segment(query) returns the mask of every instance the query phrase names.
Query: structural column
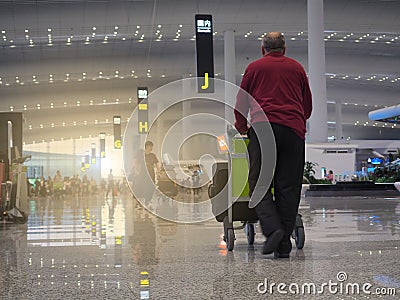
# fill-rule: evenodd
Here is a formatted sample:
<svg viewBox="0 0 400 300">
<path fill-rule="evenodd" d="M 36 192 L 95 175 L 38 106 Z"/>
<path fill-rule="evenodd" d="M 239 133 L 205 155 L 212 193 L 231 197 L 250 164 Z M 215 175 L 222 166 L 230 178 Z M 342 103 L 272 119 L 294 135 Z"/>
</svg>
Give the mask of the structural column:
<svg viewBox="0 0 400 300">
<path fill-rule="evenodd" d="M 187 80 L 183 80 L 182 93 L 182 115 L 184 119 L 183 118 L 182 125 L 182 136 L 181 143 L 185 144 L 184 139 L 191 131 L 191 127 L 192 125 L 189 119 L 185 119 L 185 117 L 191 116 L 192 112 L 192 108 L 191 101 L 193 100 L 187 100 L 188 97 L 190 97 L 191 85 L 191 80 L 189 80 L 187 76 L 184 76 L 183 79 L 187 78 Z M 186 160 L 190 159 L 190 152 L 188 148 L 187 144 L 181 148 L 181 157 L 176 158 Z"/>
<path fill-rule="evenodd" d="M 77 174 L 79 169 L 77 164 L 76 149 L 76 140 L 74 139 L 72 139 L 72 146 L 73 162 L 73 169 L 74 173 L 75 171 Z"/>
<path fill-rule="evenodd" d="M 46 171 L 44 175 L 43 173 L 42 176 L 43 174 L 44 178 L 46 173 L 47 176 L 51 176 L 50 171 L 50 142 L 47 142 L 46 145 L 46 154 L 47 152 L 46 161 Z"/>
<path fill-rule="evenodd" d="M 336 100 L 335 107 L 336 123 L 335 127 L 336 131 L 335 136 L 336 134 L 336 140 L 341 140 L 343 137 L 343 132 L 342 125 L 343 121 L 342 114 L 342 104 L 340 100 Z"/>
<path fill-rule="evenodd" d="M 230 123 L 233 127 L 234 121 L 233 108 L 235 104 L 237 90 L 231 85 L 236 83 L 236 73 L 235 68 L 236 64 L 235 51 L 235 38 L 233 30 L 228 30 L 224 32 L 224 61 L 225 83 L 225 121 Z M 230 179 L 228 182 L 228 205 L 232 204 L 231 203 L 232 195 L 232 183 Z M 229 219 L 232 219 L 232 210 L 228 210 L 228 215 Z M 228 169 L 232 168 L 231 167 L 231 161 L 228 157 Z"/>
<path fill-rule="evenodd" d="M 225 82 L 226 80 L 225 87 L 225 102 L 227 106 L 225 109 L 225 120 L 233 124 L 234 122 L 234 118 L 233 111 L 231 107 L 234 107 L 235 103 L 236 95 L 237 90 L 233 88 L 233 87 L 230 83 L 236 84 L 236 73 L 235 66 L 236 68 L 235 47 L 235 41 L 234 30 L 228 30 L 224 32 L 224 64 Z"/>
<path fill-rule="evenodd" d="M 325 74 L 326 70 L 325 65 L 324 23 L 323 0 L 308 0 L 308 60 L 309 80 L 313 98 L 313 112 L 309 122 L 309 127 L 308 140 L 311 142 L 316 142 L 318 143 L 327 141 L 327 104 L 326 81 Z"/>
</svg>

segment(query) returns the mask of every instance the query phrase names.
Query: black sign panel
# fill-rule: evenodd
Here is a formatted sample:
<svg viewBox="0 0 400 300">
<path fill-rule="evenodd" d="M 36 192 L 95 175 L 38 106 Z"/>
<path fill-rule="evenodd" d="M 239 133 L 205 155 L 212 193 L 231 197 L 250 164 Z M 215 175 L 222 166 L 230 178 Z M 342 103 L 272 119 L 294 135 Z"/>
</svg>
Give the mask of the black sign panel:
<svg viewBox="0 0 400 300">
<path fill-rule="evenodd" d="M 96 164 L 96 144 L 94 143 L 92 143 L 92 147 L 91 152 L 92 150 L 91 157 L 91 164 Z"/>
<path fill-rule="evenodd" d="M 137 91 L 138 105 L 138 133 L 141 134 L 146 134 L 148 131 L 148 91 L 147 87 L 138 87 Z"/>
<path fill-rule="evenodd" d="M 100 133 L 100 158 L 105 158 L 105 140 L 106 134 L 104 133 Z"/>
<path fill-rule="evenodd" d="M 114 116 L 113 119 L 114 138 L 114 149 L 121 149 L 122 145 L 121 136 L 121 117 L 119 116 Z"/>
<path fill-rule="evenodd" d="M 90 165 L 89 161 L 90 161 L 89 151 L 86 151 L 85 154 L 85 159 L 84 157 L 85 163 L 85 168 L 88 169 L 89 169 Z"/>
<path fill-rule="evenodd" d="M 197 73 L 198 81 L 197 79 L 198 91 L 200 93 L 214 93 L 214 80 L 213 82 L 214 74 L 213 45 L 213 32 L 212 15 L 195 15 L 196 48 L 197 68 Z"/>
</svg>

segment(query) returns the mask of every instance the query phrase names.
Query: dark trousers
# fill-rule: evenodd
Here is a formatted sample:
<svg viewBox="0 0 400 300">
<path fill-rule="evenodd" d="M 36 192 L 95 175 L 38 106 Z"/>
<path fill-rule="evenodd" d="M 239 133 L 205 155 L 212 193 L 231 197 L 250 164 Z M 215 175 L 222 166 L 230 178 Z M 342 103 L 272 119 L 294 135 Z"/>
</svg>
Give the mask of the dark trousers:
<svg viewBox="0 0 400 300">
<path fill-rule="evenodd" d="M 305 158 L 305 143 L 293 130 L 288 127 L 271 123 L 272 130 L 275 138 L 276 148 L 276 160 L 275 171 L 273 177 L 273 182 L 259 204 L 255 207 L 263 233 L 266 237 L 279 228 L 282 228 L 286 234 L 284 239 L 288 240 L 293 230 L 300 200 Z M 261 153 L 260 144 L 254 130 L 258 132 L 268 131 L 267 127 L 269 123 L 253 123 L 253 127 L 249 129 L 248 136 L 250 140 L 248 147 L 249 158 L 250 162 L 249 171 L 249 179 L 250 195 L 251 195 L 258 180 L 262 159 L 274 159 L 270 157 L 261 157 Z M 271 192 L 272 184 L 274 188 L 274 197 Z"/>
</svg>

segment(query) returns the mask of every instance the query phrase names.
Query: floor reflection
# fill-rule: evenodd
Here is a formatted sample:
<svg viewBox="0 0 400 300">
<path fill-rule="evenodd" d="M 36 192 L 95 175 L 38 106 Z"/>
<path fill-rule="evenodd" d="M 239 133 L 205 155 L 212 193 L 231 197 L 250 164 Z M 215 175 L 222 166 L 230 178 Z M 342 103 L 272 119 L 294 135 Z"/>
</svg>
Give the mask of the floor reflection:
<svg viewBox="0 0 400 300">
<path fill-rule="evenodd" d="M 258 299 L 257 284 L 267 276 L 278 282 L 298 282 L 304 280 L 329 280 L 340 270 L 348 272 L 354 279 L 371 281 L 380 286 L 397 286 L 400 281 L 400 272 L 393 262 L 399 258 L 400 222 L 400 199 L 365 199 L 357 198 L 335 199 L 303 199 L 300 208 L 306 228 L 306 243 L 303 250 L 294 250 L 288 260 L 277 260 L 270 256 L 261 256 L 260 251 L 264 239 L 257 226 L 255 246 L 248 246 L 246 237 L 241 230 L 236 232 L 235 251 L 227 252 L 223 239 L 222 224 L 212 220 L 193 225 L 173 223 L 157 217 L 148 211 L 135 199 L 126 195 L 112 199 L 99 195 L 85 197 L 68 197 L 56 200 L 49 198 L 33 198 L 29 200 L 30 212 L 28 223 L 24 225 L 0 224 L 0 293 L 4 299 L 37 299 L 45 296 L 49 299 L 59 299 L 64 295 L 77 299 L 233 299 Z M 171 216 L 193 213 L 179 210 L 159 194 L 154 200 L 158 209 Z"/>
</svg>

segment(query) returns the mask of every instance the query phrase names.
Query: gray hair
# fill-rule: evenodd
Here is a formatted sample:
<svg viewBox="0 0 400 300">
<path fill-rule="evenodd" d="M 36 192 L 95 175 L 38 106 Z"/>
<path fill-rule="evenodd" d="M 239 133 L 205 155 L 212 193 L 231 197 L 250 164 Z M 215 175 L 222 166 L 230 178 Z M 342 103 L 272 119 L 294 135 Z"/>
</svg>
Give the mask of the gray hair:
<svg viewBox="0 0 400 300">
<path fill-rule="evenodd" d="M 262 45 L 264 49 L 268 52 L 283 52 L 283 51 L 285 47 L 285 39 L 283 34 L 281 33 L 276 34 L 278 35 L 271 35 L 271 33 L 269 33 L 263 37 L 262 41 Z"/>
</svg>

